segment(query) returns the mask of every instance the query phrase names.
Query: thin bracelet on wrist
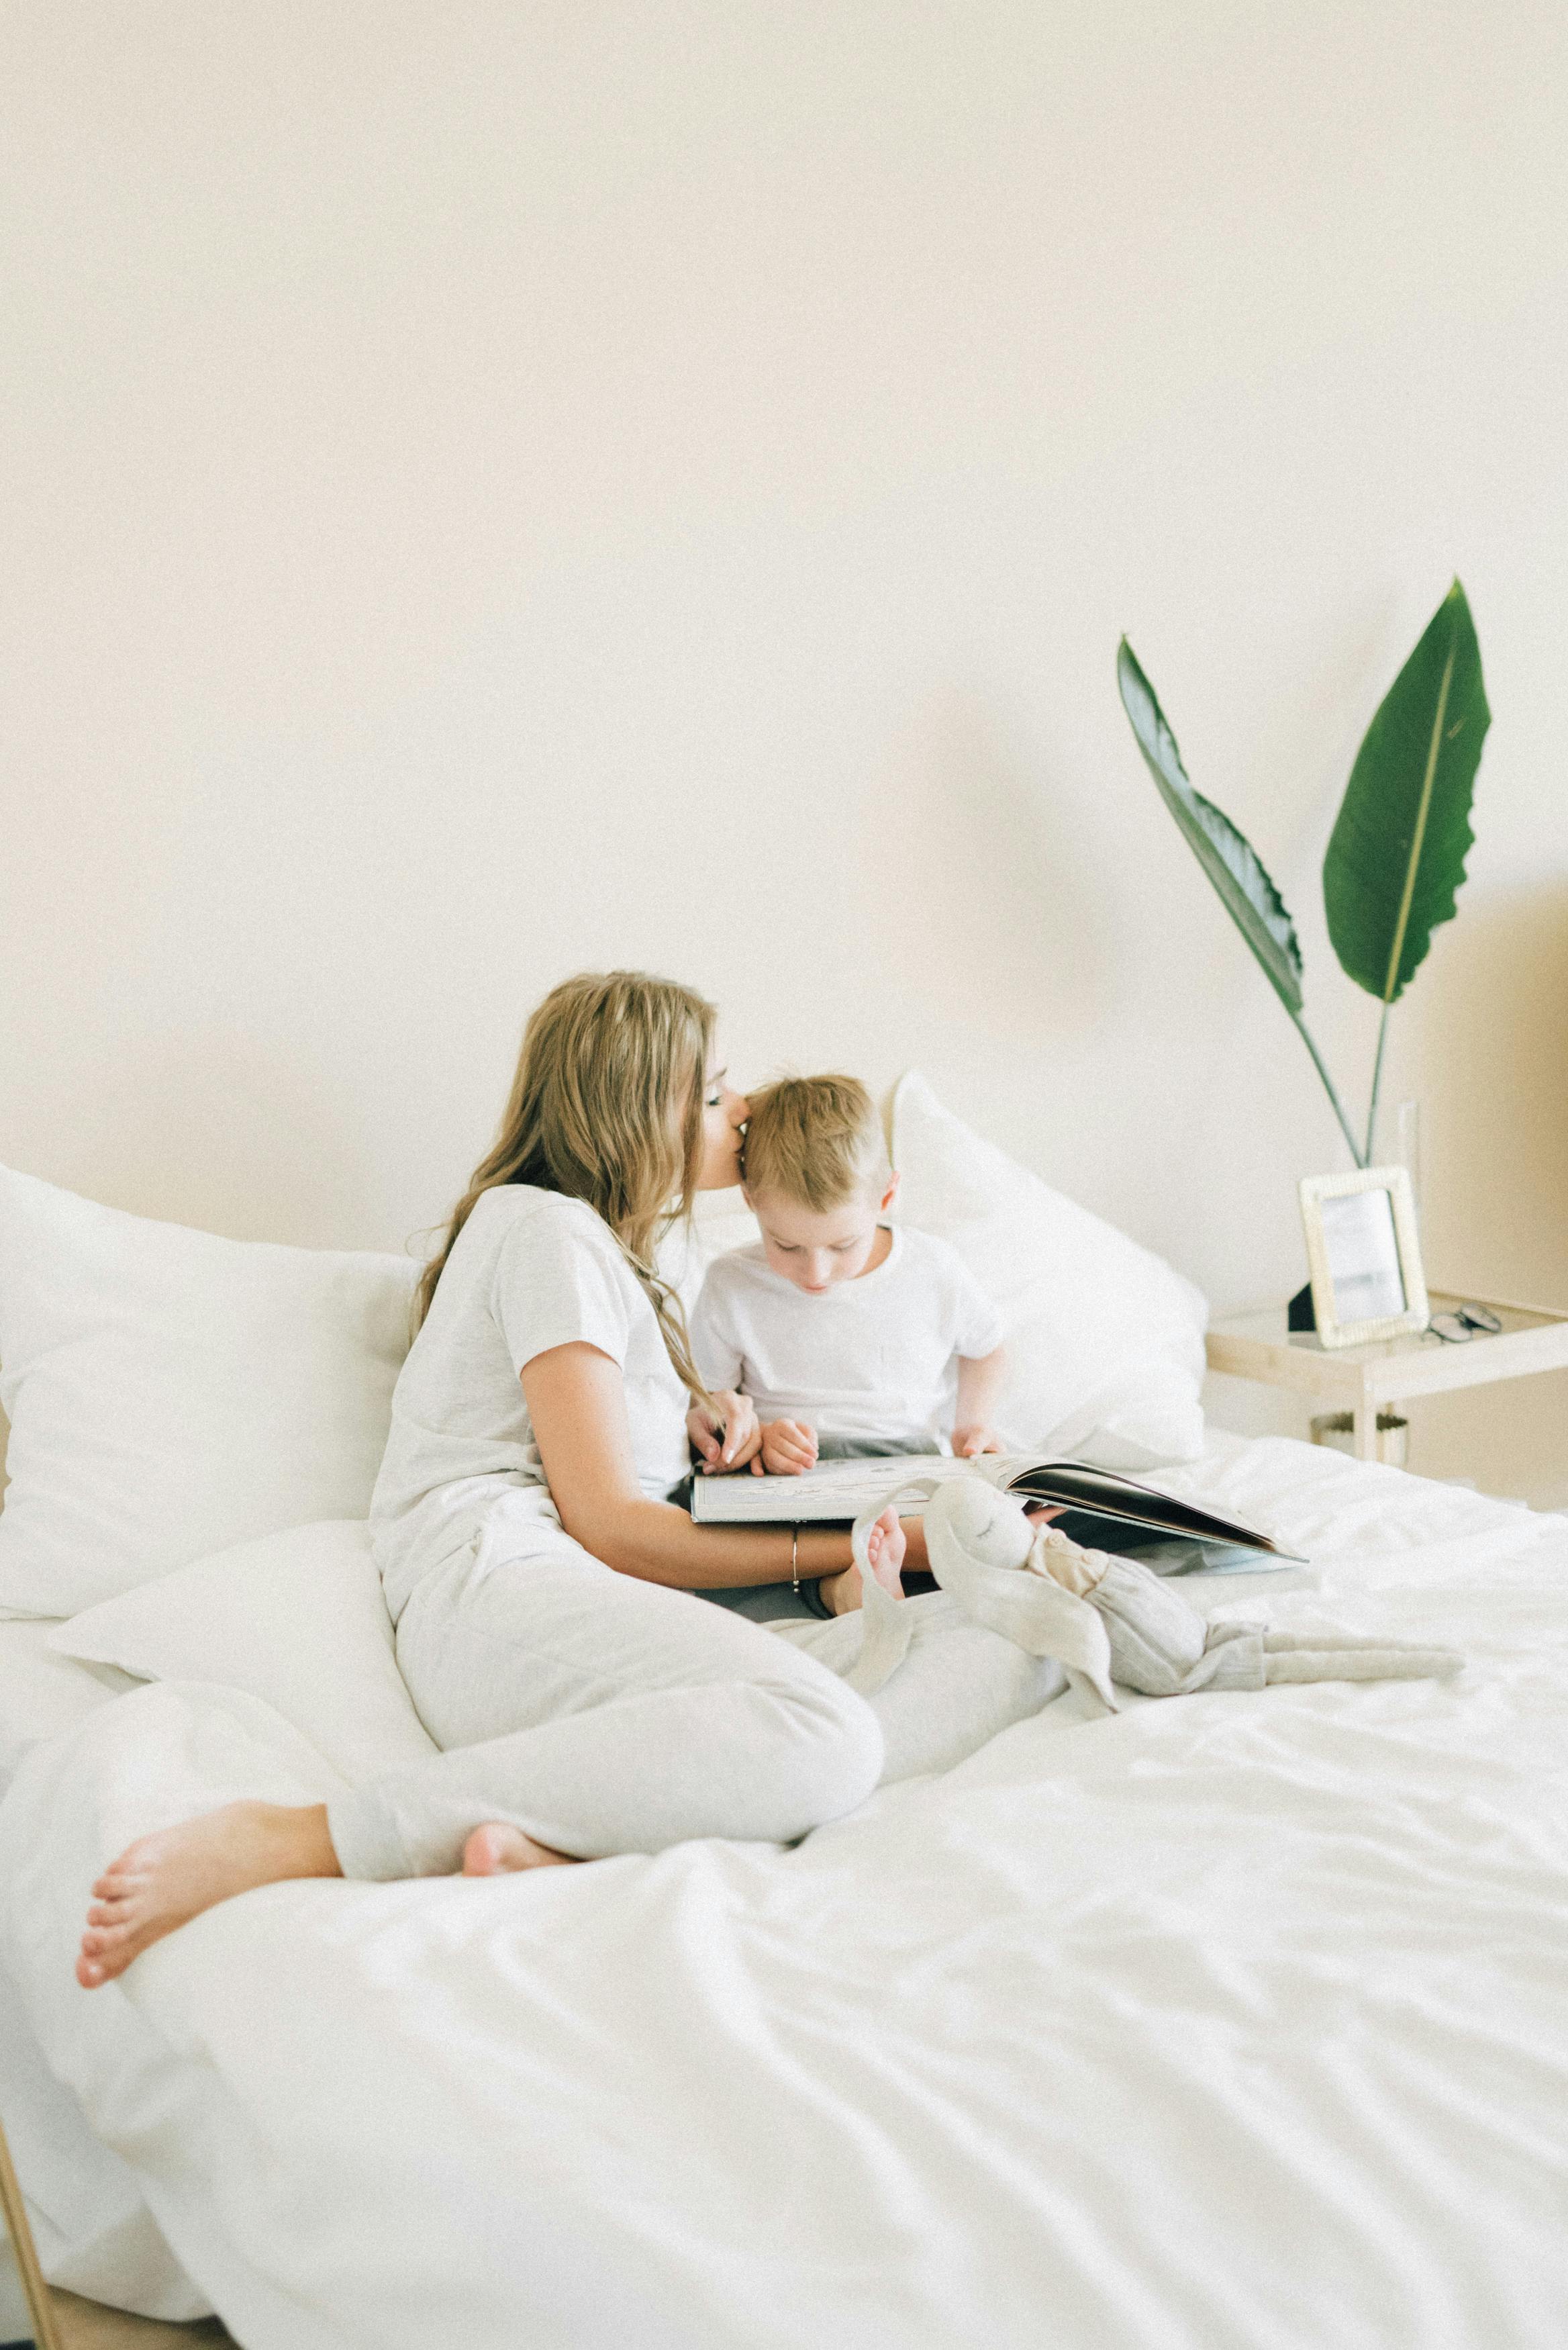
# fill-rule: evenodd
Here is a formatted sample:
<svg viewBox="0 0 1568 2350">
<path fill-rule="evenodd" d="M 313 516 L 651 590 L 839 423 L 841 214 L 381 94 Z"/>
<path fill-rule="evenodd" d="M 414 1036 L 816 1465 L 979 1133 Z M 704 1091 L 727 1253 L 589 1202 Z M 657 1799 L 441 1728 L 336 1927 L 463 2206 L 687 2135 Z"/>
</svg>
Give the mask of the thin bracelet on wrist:
<svg viewBox="0 0 1568 2350">
<path fill-rule="evenodd" d="M 798 1597 L 800 1593 L 800 1585 L 798 1570 L 798 1555 L 799 1526 L 795 1525 L 792 1527 L 791 1576 L 793 1593 Z"/>
</svg>

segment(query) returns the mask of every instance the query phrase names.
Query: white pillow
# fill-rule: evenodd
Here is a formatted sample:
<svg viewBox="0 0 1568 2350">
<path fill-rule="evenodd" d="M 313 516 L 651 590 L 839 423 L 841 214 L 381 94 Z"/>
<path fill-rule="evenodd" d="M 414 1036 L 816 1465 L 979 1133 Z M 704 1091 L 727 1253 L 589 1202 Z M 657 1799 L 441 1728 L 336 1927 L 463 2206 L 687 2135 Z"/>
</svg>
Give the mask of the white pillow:
<svg viewBox="0 0 1568 2350">
<path fill-rule="evenodd" d="M 891 1102 L 891 1146 L 900 1180 L 896 1211 L 899 1221 L 949 1241 L 1007 1317 L 1008 1376 L 996 1417 L 1000 1431 L 1019 1448 L 1070 1452 L 1127 1470 L 1198 1457 L 1204 1440 L 1200 1403 L 1207 1306 L 1201 1293 L 1160 1259 L 1049 1187 L 944 1108 L 919 1072 L 902 1077 Z"/>
<path fill-rule="evenodd" d="M 0 1168 L 0 1404 L 11 1421 L 8 1488 L 0 1519 L 0 1614 L 63 1617 L 240 1540 L 320 1519 L 365 1516 L 387 1436 L 390 1392 L 408 1345 L 413 1264 L 397 1256 L 324 1252 L 229 1240 L 112 1210 Z"/>
<path fill-rule="evenodd" d="M 225 1550 L 85 1611 L 47 1636 L 48 1648 L 77 1659 L 112 1666 L 143 1679 L 211 1681 L 235 1688 L 270 1702 L 352 1784 L 428 1758 L 437 1751 L 420 1721 L 396 1666 L 393 1633 L 363 1522 L 336 1522 L 301 1526 Z"/>
<path fill-rule="evenodd" d="M 761 1241 L 760 1226 L 746 1204 L 739 1186 L 696 1195 L 693 1216 L 688 1223 L 675 1225 L 662 1236 L 657 1251 L 658 1268 L 665 1279 L 675 1288 L 688 1315 L 691 1312 L 708 1270 L 718 1256 Z"/>
</svg>

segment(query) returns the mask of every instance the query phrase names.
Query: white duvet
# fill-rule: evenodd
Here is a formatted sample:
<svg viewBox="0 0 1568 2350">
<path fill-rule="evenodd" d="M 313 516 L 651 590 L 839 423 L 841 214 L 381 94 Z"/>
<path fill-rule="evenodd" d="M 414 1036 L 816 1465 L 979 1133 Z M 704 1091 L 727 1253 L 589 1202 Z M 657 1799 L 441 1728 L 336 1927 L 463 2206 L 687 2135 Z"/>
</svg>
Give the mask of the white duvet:
<svg viewBox="0 0 1568 2350">
<path fill-rule="evenodd" d="M 1272 1596 L 1274 1616 L 1454 1643 L 1473 1659 L 1459 1680 L 1195 1696 L 1090 1722 L 1064 1699 L 943 1778 L 900 1785 L 794 1851 L 714 1843 L 500 1882 L 272 1887 L 221 1908 L 145 1955 L 119 1986 L 82 1994 L 68 1971 L 87 1886 L 105 1857 L 139 1829 L 246 1792 L 314 1799 L 334 1783 L 316 1753 L 259 1700 L 192 1683 L 138 1690 L 33 1752 L 0 1814 L 5 1954 L 48 2062 L 139 2177 L 169 2243 L 253 2350 L 1539 2350 L 1568 2340 L 1568 1523 L 1282 1441 L 1221 1443 L 1183 1483 L 1271 1524 L 1323 1571 L 1323 1590 Z"/>
</svg>

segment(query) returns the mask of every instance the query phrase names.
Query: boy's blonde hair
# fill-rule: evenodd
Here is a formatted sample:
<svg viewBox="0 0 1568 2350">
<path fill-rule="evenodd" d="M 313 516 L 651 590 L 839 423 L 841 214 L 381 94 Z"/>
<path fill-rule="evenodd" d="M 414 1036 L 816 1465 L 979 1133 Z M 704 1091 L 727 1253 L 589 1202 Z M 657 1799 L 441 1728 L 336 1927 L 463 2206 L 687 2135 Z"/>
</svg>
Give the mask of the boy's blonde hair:
<svg viewBox="0 0 1568 2350">
<path fill-rule="evenodd" d="M 742 1180 L 750 1195 L 774 1194 L 816 1213 L 830 1211 L 873 1191 L 879 1197 L 892 1173 L 878 1112 L 867 1088 L 857 1079 L 836 1073 L 808 1077 L 786 1077 L 751 1094 L 742 1159 Z"/>
<path fill-rule="evenodd" d="M 476 1170 L 416 1289 L 418 1320 L 425 1318 L 451 1250 L 480 1196 L 498 1185 L 527 1184 L 584 1201 L 608 1223 L 632 1272 L 649 1298 L 675 1371 L 694 1396 L 707 1398 L 691 1357 L 681 1302 L 658 1271 L 653 1256 L 659 1233 L 672 1217 L 688 1214 L 701 1163 L 704 1078 L 716 1018 L 713 1007 L 691 990 L 642 972 L 583 973 L 560 983 L 536 1007 L 526 1025 L 513 1086 L 495 1143 Z"/>
</svg>

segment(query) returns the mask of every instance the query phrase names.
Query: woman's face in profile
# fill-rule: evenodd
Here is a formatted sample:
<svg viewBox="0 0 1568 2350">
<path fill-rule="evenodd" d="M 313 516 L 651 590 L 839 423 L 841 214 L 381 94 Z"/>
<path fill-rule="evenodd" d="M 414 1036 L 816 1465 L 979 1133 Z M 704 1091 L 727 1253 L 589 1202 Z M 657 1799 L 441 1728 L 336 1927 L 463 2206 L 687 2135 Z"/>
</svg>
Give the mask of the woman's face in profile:
<svg viewBox="0 0 1568 2350">
<path fill-rule="evenodd" d="M 727 1073 L 715 1054 L 705 1078 L 702 1119 L 702 1154 L 695 1188 L 703 1191 L 723 1189 L 738 1184 L 742 1128 L 749 1113 L 748 1101 L 727 1086 Z"/>
</svg>

